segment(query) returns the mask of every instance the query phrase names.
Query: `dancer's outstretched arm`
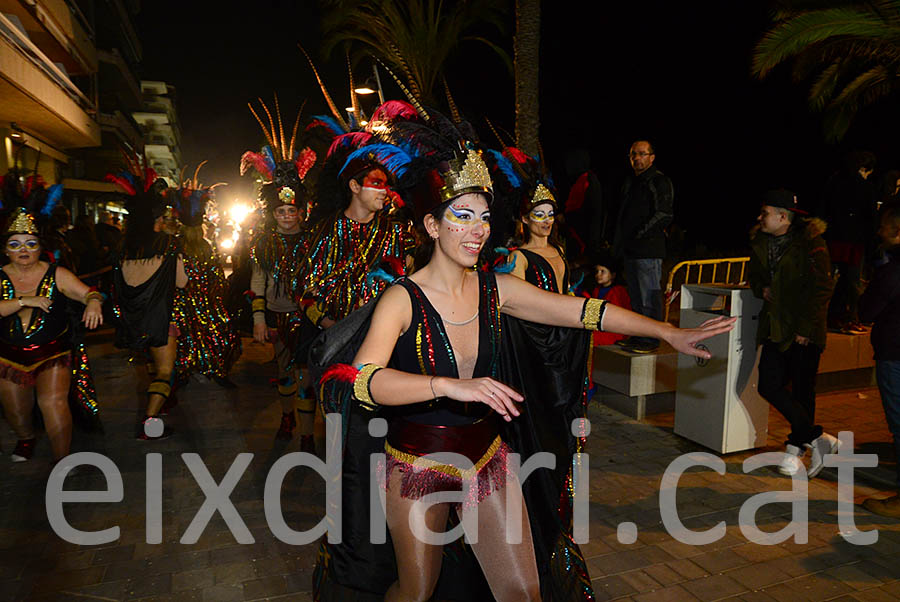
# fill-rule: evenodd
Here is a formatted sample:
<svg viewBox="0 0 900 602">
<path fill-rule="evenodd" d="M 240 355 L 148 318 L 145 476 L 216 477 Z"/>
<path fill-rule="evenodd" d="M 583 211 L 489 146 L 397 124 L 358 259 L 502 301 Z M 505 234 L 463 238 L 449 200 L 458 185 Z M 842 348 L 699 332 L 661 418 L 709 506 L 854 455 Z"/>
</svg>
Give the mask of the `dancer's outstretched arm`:
<svg viewBox="0 0 900 602">
<path fill-rule="evenodd" d="M 594 302 L 580 297 L 551 293 L 510 275 L 498 274 L 497 278 L 501 301 L 501 312 L 515 317 L 543 324 L 576 328 L 590 327 L 583 321 L 586 303 Z M 603 309 L 601 322 L 595 328 L 626 335 L 643 336 L 663 339 L 679 352 L 709 359 L 709 352 L 696 348 L 696 344 L 710 337 L 730 331 L 737 318 L 718 318 L 708 321 L 695 329 L 680 329 L 664 322 L 660 322 L 606 302 Z"/>
</svg>

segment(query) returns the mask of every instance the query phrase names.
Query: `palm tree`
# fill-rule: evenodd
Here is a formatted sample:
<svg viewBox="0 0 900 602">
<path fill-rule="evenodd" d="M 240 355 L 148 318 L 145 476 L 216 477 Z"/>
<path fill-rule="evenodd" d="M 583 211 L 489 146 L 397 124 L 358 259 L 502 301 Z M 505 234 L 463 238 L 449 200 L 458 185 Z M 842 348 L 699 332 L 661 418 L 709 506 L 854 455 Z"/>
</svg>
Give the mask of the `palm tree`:
<svg viewBox="0 0 900 602">
<path fill-rule="evenodd" d="M 539 58 L 541 14 L 540 9 L 540 0 L 515 0 L 516 16 L 516 32 L 514 40 L 515 94 L 516 111 L 515 134 L 517 147 L 531 156 L 537 156 L 540 150 L 539 139 L 540 118 L 539 113 Z"/>
<path fill-rule="evenodd" d="M 513 71 L 507 51 L 481 34 L 486 24 L 501 33 L 505 30 L 504 10 L 505 2 L 498 0 L 462 0 L 447 2 L 440 0 L 323 0 L 326 10 L 323 26 L 326 36 L 323 52 L 327 55 L 339 44 L 354 43 L 361 45 L 364 52 L 380 58 L 402 78 L 406 86 L 424 102 L 433 104 L 443 85 L 438 89 L 446 62 L 463 42 L 479 42 L 495 52 Z"/>
<path fill-rule="evenodd" d="M 776 12 L 774 24 L 757 45 L 753 57 L 752 72 L 763 79 L 775 66 L 792 59 L 794 80 L 812 80 L 809 92 L 809 102 L 812 108 L 824 112 L 826 137 L 837 141 L 844 136 L 859 109 L 893 93 L 898 87 L 900 71 L 900 0 L 851 1 L 847 0 L 806 0 L 791 2 Z"/>
</svg>

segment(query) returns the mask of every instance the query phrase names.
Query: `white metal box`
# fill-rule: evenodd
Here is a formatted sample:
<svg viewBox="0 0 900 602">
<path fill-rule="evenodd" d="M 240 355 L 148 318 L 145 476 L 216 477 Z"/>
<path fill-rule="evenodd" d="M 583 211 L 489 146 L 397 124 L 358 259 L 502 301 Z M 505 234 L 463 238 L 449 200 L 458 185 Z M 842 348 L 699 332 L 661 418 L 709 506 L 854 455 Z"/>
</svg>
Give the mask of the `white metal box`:
<svg viewBox="0 0 900 602">
<path fill-rule="evenodd" d="M 694 328 L 705 321 L 720 316 L 738 316 L 735 327 L 731 332 L 708 339 L 700 344 L 707 346 L 713 357 L 709 361 L 679 353 L 675 409 L 675 433 L 721 453 L 729 453 L 764 446 L 767 438 L 769 404 L 757 393 L 759 355 L 756 344 L 757 325 L 762 302 L 747 288 L 730 285 L 683 285 L 681 294 L 680 327 Z"/>
</svg>

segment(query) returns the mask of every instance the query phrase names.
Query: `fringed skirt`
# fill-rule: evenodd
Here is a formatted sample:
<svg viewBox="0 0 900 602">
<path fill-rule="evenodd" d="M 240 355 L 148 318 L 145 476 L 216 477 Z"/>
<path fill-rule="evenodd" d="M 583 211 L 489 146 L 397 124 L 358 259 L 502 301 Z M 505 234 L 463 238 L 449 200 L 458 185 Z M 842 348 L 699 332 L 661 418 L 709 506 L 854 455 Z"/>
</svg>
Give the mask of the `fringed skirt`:
<svg viewBox="0 0 900 602">
<path fill-rule="evenodd" d="M 67 334 L 42 345 L 15 346 L 4 342 L 0 342 L 0 378 L 8 380 L 23 386 L 35 386 L 37 375 L 43 371 L 55 366 L 71 367 L 71 345 Z"/>
<path fill-rule="evenodd" d="M 385 443 L 386 463 L 384 474 L 384 487 L 389 483 L 395 469 L 402 473 L 400 481 L 400 496 L 409 499 L 418 499 L 433 492 L 464 492 L 463 506 L 469 507 L 480 502 L 493 492 L 502 489 L 506 484 L 508 476 L 507 462 L 509 447 L 499 438 L 497 424 L 492 416 L 471 424 L 448 426 L 417 423 L 400 418 L 391 421 Z M 468 463 L 461 459 L 443 458 L 439 455 L 449 453 L 465 457 Z M 426 457 L 435 454 L 433 458 Z"/>
</svg>

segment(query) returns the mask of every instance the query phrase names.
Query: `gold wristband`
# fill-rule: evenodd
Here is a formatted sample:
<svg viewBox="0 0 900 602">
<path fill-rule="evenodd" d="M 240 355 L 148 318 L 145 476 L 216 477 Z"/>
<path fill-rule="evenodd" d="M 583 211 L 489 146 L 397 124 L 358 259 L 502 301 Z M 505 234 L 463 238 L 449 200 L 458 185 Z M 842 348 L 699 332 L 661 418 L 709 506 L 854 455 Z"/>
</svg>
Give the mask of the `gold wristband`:
<svg viewBox="0 0 900 602">
<path fill-rule="evenodd" d="M 325 315 L 318 303 L 314 303 L 305 308 L 305 313 L 308 318 L 314 325 L 318 326 Z"/>
<path fill-rule="evenodd" d="M 97 300 L 102 304 L 104 300 L 104 296 L 100 292 L 96 291 L 91 291 L 86 294 L 84 301 L 85 305 L 92 300 Z"/>
<path fill-rule="evenodd" d="M 378 406 L 371 396 L 370 383 L 375 373 L 383 368 L 375 364 L 368 363 L 362 366 L 354 380 L 354 396 L 360 403 L 364 407 L 368 409 L 374 409 Z"/>
<path fill-rule="evenodd" d="M 251 308 L 253 312 L 264 312 L 266 308 L 266 300 L 262 297 L 256 297 L 251 302 Z"/>
<path fill-rule="evenodd" d="M 596 331 L 600 329 L 607 302 L 608 301 L 601 299 L 590 298 L 585 300 L 582 311 L 581 320 L 586 330 Z"/>
</svg>

